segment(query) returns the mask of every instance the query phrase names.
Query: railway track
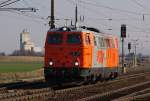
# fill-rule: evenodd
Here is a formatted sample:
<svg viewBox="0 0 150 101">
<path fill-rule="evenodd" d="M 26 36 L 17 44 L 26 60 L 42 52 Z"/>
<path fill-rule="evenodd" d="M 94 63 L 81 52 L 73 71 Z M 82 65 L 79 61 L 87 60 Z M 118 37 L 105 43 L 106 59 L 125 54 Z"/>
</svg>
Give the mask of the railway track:
<svg viewBox="0 0 150 101">
<path fill-rule="evenodd" d="M 144 100 L 148 101 L 150 98 L 150 88 L 148 88 L 150 87 L 146 88 L 143 90 L 138 91 L 125 96 L 118 98 L 117 98 L 111 101 L 128 101 L 131 100 L 129 101 L 135 100 L 139 100 L 142 101 L 142 100 L 146 101 Z"/>
<path fill-rule="evenodd" d="M 72 101 L 80 99 L 85 98 L 88 96 L 94 96 L 96 94 L 105 92 L 110 91 L 111 88 L 116 89 L 115 85 L 119 86 L 118 89 L 123 87 L 124 86 L 129 86 L 127 85 L 123 85 L 128 83 L 129 85 L 145 81 L 148 80 L 144 77 L 149 76 L 150 76 L 150 73 L 146 72 L 148 73 L 143 73 L 131 75 L 125 75 L 113 81 L 103 82 L 95 84 L 89 85 L 85 85 L 78 87 L 69 88 L 61 90 L 54 90 L 58 88 L 57 87 L 53 89 L 52 88 L 52 87 L 41 88 L 37 89 L 25 89 L 21 90 L 13 89 L 8 92 L 0 94 L 0 100 L 2 101 L 6 100 L 13 101 L 20 101 L 25 100 L 25 101 L 29 100 L 38 99 L 50 101 L 49 100 L 55 101 L 64 100 L 62 101 L 67 101 L 71 99 Z M 130 80 L 130 84 L 129 82 Z"/>
<path fill-rule="evenodd" d="M 100 93 L 106 92 L 111 90 L 115 90 L 120 88 L 125 87 L 136 84 L 137 83 L 139 83 L 144 82 L 148 80 L 148 79 L 144 77 L 149 76 L 150 76 L 150 74 L 140 74 L 142 75 L 131 76 L 128 78 L 124 78 L 108 82 L 100 83 L 93 85 L 86 86 L 84 87 L 80 87 L 68 89 L 63 90 L 65 91 L 60 90 L 62 91 L 56 91 L 55 94 L 56 98 L 55 99 L 51 98 L 48 100 L 54 101 L 58 101 L 62 99 L 64 100 L 62 101 L 68 101 L 68 98 L 71 101 L 76 101 L 76 100 L 91 96 L 93 96 Z"/>
<path fill-rule="evenodd" d="M 7 84 L 2 84 L 0 88 L 0 94 L 7 93 L 11 93 L 9 92 L 15 91 L 21 89 L 19 90 L 24 89 L 31 87 L 29 88 L 35 88 L 36 86 L 36 88 L 40 87 L 38 88 L 46 86 L 45 82 L 43 81 L 45 80 L 36 80 L 34 81 L 26 82 L 22 81 L 24 82 L 18 82 Z"/>
<path fill-rule="evenodd" d="M 12 90 L 16 90 L 20 89 L 24 88 L 22 89 L 29 88 L 33 88 L 37 87 L 35 88 L 49 87 L 49 85 L 45 84 L 44 80 L 42 79 L 40 80 L 26 81 L 27 82 L 24 81 L 11 83 L 5 84 L 1 84 L 0 87 L 0 94 L 3 93 L 8 93 L 12 91 Z M 138 73 L 134 74 L 130 75 L 132 74 L 128 75 L 122 75 L 118 77 L 115 81 L 118 80 L 126 78 L 132 78 L 133 76 L 133 78 L 140 75 L 149 74 L 149 72 L 145 72 L 143 73 Z M 35 85 L 37 86 L 34 86 Z"/>
<path fill-rule="evenodd" d="M 105 93 L 100 94 L 96 94 L 96 95 L 85 98 L 78 100 L 79 101 L 109 101 L 113 99 L 118 98 L 122 96 L 128 95 L 128 94 L 139 91 L 145 89 L 149 89 L 150 81 L 145 81 L 147 82 L 137 84 L 135 85 L 130 86 L 122 88 L 117 90 L 113 90 Z M 122 101 L 128 100 L 129 101 L 135 99 L 134 100 L 138 97 L 135 98 L 133 97 L 126 97 L 119 100 Z M 113 100 L 113 101 L 117 101 L 120 99 L 115 99 L 117 100 Z M 128 99 L 130 98 L 130 100 Z"/>
<path fill-rule="evenodd" d="M 147 94 L 143 94 L 131 97 L 124 99 L 120 100 L 119 98 L 117 101 L 149 101 L 150 99 L 150 93 L 145 93 Z"/>
</svg>

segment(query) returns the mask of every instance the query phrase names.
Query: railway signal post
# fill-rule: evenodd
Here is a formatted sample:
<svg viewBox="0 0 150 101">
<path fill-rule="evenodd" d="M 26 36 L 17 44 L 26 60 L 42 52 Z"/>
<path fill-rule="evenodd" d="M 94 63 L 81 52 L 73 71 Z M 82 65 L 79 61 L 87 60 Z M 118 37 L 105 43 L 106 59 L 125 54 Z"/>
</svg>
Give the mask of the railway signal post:
<svg viewBox="0 0 150 101">
<path fill-rule="evenodd" d="M 125 64 L 124 51 L 124 38 L 126 38 L 126 26 L 127 25 L 123 24 L 121 26 L 121 33 L 122 47 L 122 73 L 126 72 L 125 71 Z"/>
<path fill-rule="evenodd" d="M 137 65 L 137 56 L 136 55 L 137 51 L 137 47 L 138 43 L 136 42 L 139 40 L 134 40 L 134 67 L 138 66 Z"/>
<path fill-rule="evenodd" d="M 129 67 L 131 67 L 132 61 L 134 59 L 130 59 L 130 57 L 131 53 L 130 55 L 131 47 L 131 42 L 129 42 L 128 44 L 129 56 L 129 60 L 131 61 L 128 61 Z"/>
<path fill-rule="evenodd" d="M 128 45 L 129 55 L 130 53 L 131 47 L 131 43 L 129 41 Z"/>
</svg>

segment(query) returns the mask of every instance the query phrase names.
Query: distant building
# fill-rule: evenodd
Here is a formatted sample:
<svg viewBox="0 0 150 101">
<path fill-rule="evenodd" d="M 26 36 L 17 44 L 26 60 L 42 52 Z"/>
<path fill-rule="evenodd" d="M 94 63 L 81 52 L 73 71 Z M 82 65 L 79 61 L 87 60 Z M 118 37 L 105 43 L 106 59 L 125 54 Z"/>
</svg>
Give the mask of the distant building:
<svg viewBox="0 0 150 101">
<path fill-rule="evenodd" d="M 42 52 L 43 51 L 41 47 L 34 47 L 33 51 L 34 49 L 34 52 Z"/>
<path fill-rule="evenodd" d="M 29 51 L 27 52 L 39 53 L 43 53 L 43 49 L 40 47 L 36 47 L 32 41 L 31 42 L 30 35 L 30 34 L 25 28 L 20 35 L 20 51 L 25 52 Z"/>
<path fill-rule="evenodd" d="M 34 47 L 34 43 L 30 40 L 30 36 L 28 35 L 31 33 L 27 32 L 28 31 L 24 29 L 22 33 L 20 35 L 20 50 L 27 51 L 34 51 L 35 45 Z"/>
</svg>

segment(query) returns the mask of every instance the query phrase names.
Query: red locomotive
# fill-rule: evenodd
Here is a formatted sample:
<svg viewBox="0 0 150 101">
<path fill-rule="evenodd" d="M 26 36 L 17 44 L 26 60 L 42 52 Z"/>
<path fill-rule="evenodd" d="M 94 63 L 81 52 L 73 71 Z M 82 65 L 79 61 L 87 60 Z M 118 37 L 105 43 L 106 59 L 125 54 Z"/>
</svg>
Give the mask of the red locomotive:
<svg viewBox="0 0 150 101">
<path fill-rule="evenodd" d="M 118 73 L 119 62 L 118 47 L 118 38 L 113 35 L 105 34 L 100 32 L 97 29 L 83 26 L 83 27 L 78 28 L 64 27 L 52 29 L 48 31 L 45 43 L 45 64 L 44 68 L 45 80 L 48 81 L 60 81 L 77 80 L 81 80 L 83 79 L 87 81 L 93 81 L 104 78 L 112 78 L 117 77 Z"/>
</svg>

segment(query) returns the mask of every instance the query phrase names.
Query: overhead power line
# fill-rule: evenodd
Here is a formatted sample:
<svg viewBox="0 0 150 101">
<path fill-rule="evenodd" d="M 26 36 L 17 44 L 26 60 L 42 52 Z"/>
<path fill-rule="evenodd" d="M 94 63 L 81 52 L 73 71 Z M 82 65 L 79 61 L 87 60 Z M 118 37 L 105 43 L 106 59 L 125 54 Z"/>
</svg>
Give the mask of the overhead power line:
<svg viewBox="0 0 150 101">
<path fill-rule="evenodd" d="M 0 8 L 0 11 L 7 11 L 14 10 L 24 12 L 36 12 L 37 9 L 33 8 Z"/>
<path fill-rule="evenodd" d="M 104 5 L 94 3 L 81 0 L 80 3 L 81 3 L 94 6 L 97 7 L 99 7 L 111 10 L 123 13 L 127 13 L 137 15 L 142 15 L 142 13 L 131 11 L 120 9 L 115 8 Z"/>
<path fill-rule="evenodd" d="M 41 17 L 34 15 L 35 16 L 26 14 L 23 12 L 36 12 L 38 9 L 30 7 L 28 8 L 11 8 L 13 7 L 8 8 L 4 7 L 14 3 L 21 1 L 22 0 L 8 0 L 6 1 L 1 3 L 0 6 L 0 11 L 6 11 L 19 14 L 20 15 L 26 16 L 39 19 L 44 20 L 44 19 L 45 18 Z M 19 11 L 19 12 L 18 13 L 18 11 Z"/>
<path fill-rule="evenodd" d="M 145 6 L 140 3 L 136 0 L 130 0 L 142 8 L 148 11 L 150 11 L 150 9 L 149 9 Z"/>
<path fill-rule="evenodd" d="M 92 12 L 93 13 L 97 15 L 101 14 L 106 17 L 104 18 L 108 18 L 107 17 L 104 13 L 99 11 L 100 10 L 96 10 L 92 8 L 86 7 L 88 6 L 83 5 L 80 3 L 78 3 L 79 6 L 84 9 L 88 11 L 89 13 L 89 10 L 91 14 Z M 65 0 L 67 1 L 71 4 L 76 5 L 76 2 L 73 0 Z M 82 12 L 81 14 L 79 10 L 78 14 L 82 15 Z M 104 14 L 102 14 L 102 13 L 103 13 Z M 92 15 L 93 15 L 94 14 L 92 14 Z"/>
<path fill-rule="evenodd" d="M 4 7 L 9 5 L 12 4 L 16 3 L 17 2 L 22 0 L 16 0 L 9 3 L 5 3 L 7 4 L 4 3 L 5 4 L 0 6 L 0 7 Z M 8 0 L 10 1 L 12 0 Z"/>
<path fill-rule="evenodd" d="M 8 0 L 6 1 L 5 1 L 1 3 L 0 4 L 1 5 L 2 5 L 10 1 L 11 1 L 13 0 Z"/>
</svg>

